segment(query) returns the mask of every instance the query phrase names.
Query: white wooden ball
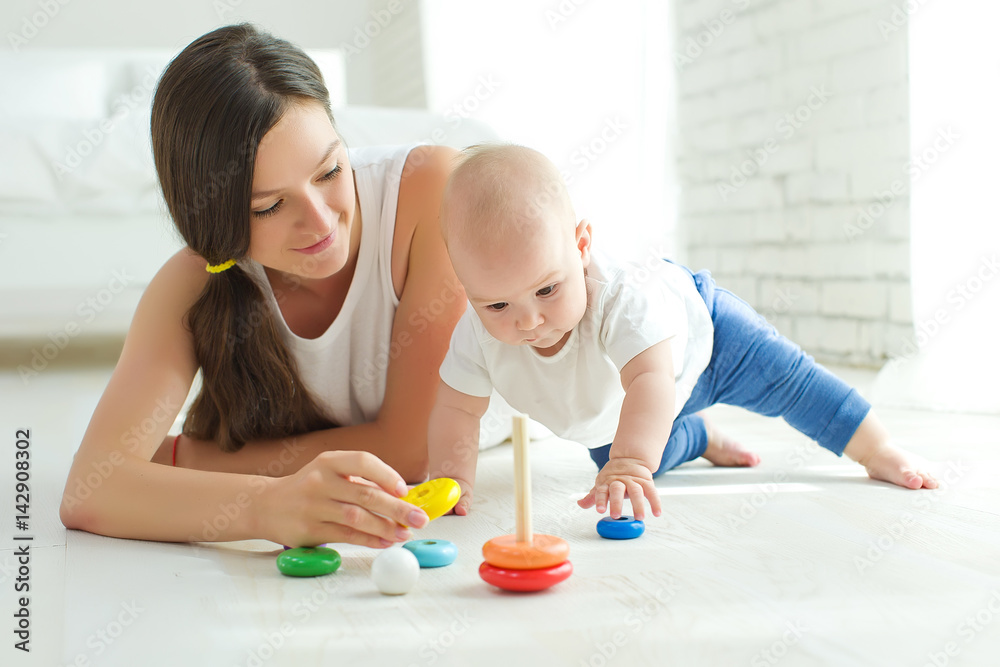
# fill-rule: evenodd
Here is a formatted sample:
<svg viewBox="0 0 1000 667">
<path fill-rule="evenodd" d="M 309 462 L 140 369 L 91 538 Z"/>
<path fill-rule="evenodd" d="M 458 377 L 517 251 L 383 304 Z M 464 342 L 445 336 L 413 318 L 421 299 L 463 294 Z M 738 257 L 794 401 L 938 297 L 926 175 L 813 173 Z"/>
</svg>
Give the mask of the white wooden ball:
<svg viewBox="0 0 1000 667">
<path fill-rule="evenodd" d="M 400 595 L 408 593 L 414 586 L 418 580 L 420 567 L 416 556 L 407 549 L 393 547 L 384 550 L 377 556 L 372 565 L 371 576 L 376 586 L 381 593 L 387 595 Z"/>
</svg>

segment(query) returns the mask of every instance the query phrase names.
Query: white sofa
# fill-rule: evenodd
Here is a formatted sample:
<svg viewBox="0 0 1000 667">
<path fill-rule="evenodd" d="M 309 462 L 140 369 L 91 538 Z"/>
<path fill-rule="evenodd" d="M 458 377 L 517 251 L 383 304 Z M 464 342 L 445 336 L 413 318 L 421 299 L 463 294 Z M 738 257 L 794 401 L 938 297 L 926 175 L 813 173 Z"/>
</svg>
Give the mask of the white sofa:
<svg viewBox="0 0 1000 667">
<path fill-rule="evenodd" d="M 0 96 L 0 305 L 0 342 L 42 340 L 65 333 L 82 337 L 123 337 L 142 291 L 163 262 L 182 245 L 165 211 L 155 177 L 149 141 L 149 110 L 157 79 L 174 53 L 157 50 L 26 51 L 0 54 L 0 84 L 13 93 Z M 459 122 L 420 110 L 346 106 L 343 59 L 339 51 L 311 51 L 331 91 L 338 128 L 349 146 L 423 141 L 460 147 L 498 137 L 488 126 L 470 119 Z"/>
</svg>

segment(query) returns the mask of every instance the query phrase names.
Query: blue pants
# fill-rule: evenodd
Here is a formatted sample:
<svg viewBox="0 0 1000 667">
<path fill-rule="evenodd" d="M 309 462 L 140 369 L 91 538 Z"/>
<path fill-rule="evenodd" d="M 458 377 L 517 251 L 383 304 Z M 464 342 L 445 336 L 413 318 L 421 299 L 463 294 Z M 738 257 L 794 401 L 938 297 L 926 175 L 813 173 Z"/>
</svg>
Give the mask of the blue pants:
<svg viewBox="0 0 1000 667">
<path fill-rule="evenodd" d="M 870 409 L 870 404 L 853 389 L 817 363 L 798 346 L 783 336 L 745 302 L 727 290 L 717 287 L 708 270 L 693 274 L 687 267 L 681 267 L 690 274 L 712 317 L 714 328 L 714 343 L 710 362 L 675 421 L 655 476 L 704 454 L 707 444 L 707 432 L 703 419 L 695 413 L 718 403 L 738 406 L 766 416 L 779 416 L 795 428 L 839 456 Z M 591 458 L 602 468 L 609 459 L 611 444 L 590 450 Z"/>
</svg>

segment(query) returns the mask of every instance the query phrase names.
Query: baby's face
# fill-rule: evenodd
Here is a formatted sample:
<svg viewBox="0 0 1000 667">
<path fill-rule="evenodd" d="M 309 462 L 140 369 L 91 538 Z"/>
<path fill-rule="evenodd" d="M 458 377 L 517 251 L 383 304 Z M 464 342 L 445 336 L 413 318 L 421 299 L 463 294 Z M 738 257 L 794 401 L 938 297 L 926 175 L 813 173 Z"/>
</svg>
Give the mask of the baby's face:
<svg viewBox="0 0 1000 667">
<path fill-rule="evenodd" d="M 454 269 L 485 328 L 495 338 L 508 345 L 530 345 L 542 356 L 552 356 L 563 347 L 571 331 L 583 318 L 587 305 L 587 295 L 584 270 L 589 263 L 589 224 L 580 223 L 575 235 L 566 222 L 547 225 L 530 239 L 517 238 L 504 244 L 478 248 L 470 241 L 455 241 L 450 248 Z"/>
</svg>

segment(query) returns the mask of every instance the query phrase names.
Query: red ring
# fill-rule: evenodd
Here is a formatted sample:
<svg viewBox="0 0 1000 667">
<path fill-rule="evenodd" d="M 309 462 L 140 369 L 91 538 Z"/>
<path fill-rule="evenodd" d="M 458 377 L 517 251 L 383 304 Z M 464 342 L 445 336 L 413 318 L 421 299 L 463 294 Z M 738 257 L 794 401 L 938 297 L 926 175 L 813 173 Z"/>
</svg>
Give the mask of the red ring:
<svg viewBox="0 0 1000 667">
<path fill-rule="evenodd" d="M 571 575 L 573 569 L 571 562 L 567 560 L 558 565 L 547 568 L 528 570 L 520 570 L 500 568 L 493 566 L 486 562 L 482 563 L 479 569 L 479 575 L 483 580 L 492 585 L 505 590 L 523 592 L 530 592 L 543 590 L 563 581 Z"/>
</svg>

